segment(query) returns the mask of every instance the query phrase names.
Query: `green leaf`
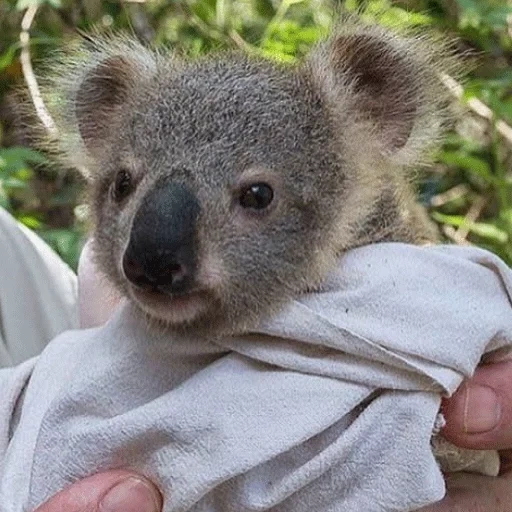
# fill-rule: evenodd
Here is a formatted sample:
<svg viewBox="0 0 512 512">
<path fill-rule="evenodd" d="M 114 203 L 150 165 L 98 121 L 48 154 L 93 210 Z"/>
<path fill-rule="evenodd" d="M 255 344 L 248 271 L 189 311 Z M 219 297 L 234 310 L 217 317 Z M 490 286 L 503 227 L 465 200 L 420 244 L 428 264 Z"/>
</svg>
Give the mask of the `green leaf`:
<svg viewBox="0 0 512 512">
<path fill-rule="evenodd" d="M 468 154 L 462 151 L 441 151 L 438 158 L 444 163 L 451 166 L 455 166 L 474 173 L 480 176 L 490 183 L 496 183 L 496 178 L 492 173 L 491 167 L 489 163 L 482 159 Z"/>
<path fill-rule="evenodd" d="M 27 187 L 27 183 L 18 179 L 13 177 L 8 177 L 10 178 L 6 178 L 3 182 L 5 189 L 13 190 L 14 189 L 23 189 Z"/>
<path fill-rule="evenodd" d="M 4 188 L 2 184 L 2 181 L 0 179 L 0 207 L 5 209 L 7 210 L 11 210 L 11 207 L 9 198 L 7 194 L 7 192 Z"/>
<path fill-rule="evenodd" d="M 512 209 L 506 209 L 500 213 L 500 219 L 504 222 L 506 226 L 506 230 L 512 235 Z"/>
<path fill-rule="evenodd" d="M 487 23 L 495 28 L 503 28 L 508 27 L 508 19 L 512 12 L 512 6 L 504 6 L 492 8 L 486 13 L 485 12 L 484 18 Z"/>
<path fill-rule="evenodd" d="M 457 227 L 461 226 L 464 223 L 465 217 L 461 215 L 449 215 L 443 214 L 439 212 L 432 212 L 432 218 L 439 223 L 451 225 Z"/>
<path fill-rule="evenodd" d="M 468 13 L 468 12 L 477 14 L 481 16 L 484 12 L 482 8 L 482 4 L 481 0 L 456 0 L 460 7 L 463 13 Z"/>
<path fill-rule="evenodd" d="M 259 15 L 265 18 L 270 19 L 277 13 L 271 0 L 256 0 L 255 5 L 256 3 L 256 10 Z"/>
<path fill-rule="evenodd" d="M 35 217 L 31 215 L 24 215 L 17 217 L 18 218 L 16 219 L 27 227 L 31 229 L 38 229 L 42 227 L 42 224 L 40 220 L 39 220 Z"/>
<path fill-rule="evenodd" d="M 23 177 L 23 171 L 28 165 L 26 164 L 40 164 L 47 163 L 47 159 L 42 154 L 28 148 L 22 147 L 12 147 L 8 148 L 0 148 L 0 175 L 8 176 L 14 173 L 21 171 L 22 173 L 19 177 Z"/>
<path fill-rule="evenodd" d="M 382 12 L 377 11 L 377 18 L 379 22 L 392 28 L 398 25 L 406 27 L 424 26 L 432 24 L 432 18 L 426 14 L 409 11 L 396 7 L 392 7 L 381 11 Z"/>
<path fill-rule="evenodd" d="M 11 65 L 13 61 L 17 51 L 20 47 L 20 44 L 17 42 L 10 45 L 4 52 L 0 57 L 0 70 L 4 69 Z"/>
<path fill-rule="evenodd" d="M 471 223 L 469 226 L 470 231 L 475 234 L 483 238 L 489 239 L 501 244 L 507 243 L 509 239 L 508 233 L 503 230 L 492 224 L 484 223 Z"/>
<path fill-rule="evenodd" d="M 460 215 L 447 215 L 437 212 L 433 212 L 432 217 L 435 220 L 443 224 L 447 224 L 456 227 L 466 226 L 468 230 L 478 236 L 491 240 L 500 244 L 504 244 L 508 242 L 509 236 L 507 232 L 492 224 L 480 222 L 467 222 L 465 217 Z"/>
</svg>

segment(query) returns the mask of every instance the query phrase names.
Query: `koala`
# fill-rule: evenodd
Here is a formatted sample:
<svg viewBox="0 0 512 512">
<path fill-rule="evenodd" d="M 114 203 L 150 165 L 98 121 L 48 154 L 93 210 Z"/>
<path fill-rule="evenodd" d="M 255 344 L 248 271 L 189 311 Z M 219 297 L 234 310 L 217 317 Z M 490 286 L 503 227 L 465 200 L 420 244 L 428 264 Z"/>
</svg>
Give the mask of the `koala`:
<svg viewBox="0 0 512 512">
<path fill-rule="evenodd" d="M 95 258 L 99 268 L 148 320 L 174 332 L 227 333 L 243 332 L 299 294 L 319 288 L 343 252 L 361 245 L 386 241 L 421 243 L 437 238 L 423 211 L 415 202 L 408 169 L 423 161 L 438 140 L 448 118 L 446 95 L 437 73 L 455 67 L 450 46 L 431 37 L 372 25 L 346 16 L 328 39 L 322 42 L 299 64 L 288 65 L 233 52 L 193 59 L 150 49 L 123 35 L 89 40 L 64 57 L 46 88 L 47 103 L 60 132 L 57 149 L 66 163 L 84 170 L 92 216 Z"/>
</svg>

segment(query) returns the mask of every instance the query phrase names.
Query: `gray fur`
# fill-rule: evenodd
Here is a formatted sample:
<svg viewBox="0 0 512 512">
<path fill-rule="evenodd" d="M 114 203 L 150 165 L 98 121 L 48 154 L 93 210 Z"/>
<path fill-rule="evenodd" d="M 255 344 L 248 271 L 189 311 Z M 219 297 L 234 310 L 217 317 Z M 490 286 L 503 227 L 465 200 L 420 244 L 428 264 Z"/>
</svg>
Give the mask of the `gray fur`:
<svg viewBox="0 0 512 512">
<path fill-rule="evenodd" d="M 95 253 L 99 267 L 126 296 L 135 298 L 119 264 L 130 235 L 131 222 L 144 196 L 163 175 L 192 188 L 202 207 L 197 229 L 200 269 L 198 278 L 209 298 L 209 307 L 188 322 L 175 324 L 134 299 L 151 320 L 166 324 L 166 328 L 226 332 L 243 331 L 296 295 L 318 287 L 343 251 L 362 244 L 390 240 L 418 243 L 432 238 L 432 231 L 413 201 L 405 169 L 424 159 L 425 151 L 437 141 L 446 116 L 443 90 L 437 79 L 438 61 L 450 65 L 450 58 L 440 57 L 446 48 L 423 36 L 392 33 L 349 18 L 299 66 L 284 66 L 238 54 L 226 54 L 190 61 L 148 50 L 125 38 L 100 39 L 96 45 L 80 48 L 64 60 L 50 86 L 49 104 L 61 132 L 60 150 L 66 161 L 86 170 L 94 222 Z M 234 198 L 240 181 L 251 182 L 250 176 L 273 185 L 276 199 L 266 215 L 253 215 L 239 209 Z M 138 183 L 135 191 L 122 205 L 113 203 L 109 190 L 119 168 L 129 169 Z"/>
</svg>

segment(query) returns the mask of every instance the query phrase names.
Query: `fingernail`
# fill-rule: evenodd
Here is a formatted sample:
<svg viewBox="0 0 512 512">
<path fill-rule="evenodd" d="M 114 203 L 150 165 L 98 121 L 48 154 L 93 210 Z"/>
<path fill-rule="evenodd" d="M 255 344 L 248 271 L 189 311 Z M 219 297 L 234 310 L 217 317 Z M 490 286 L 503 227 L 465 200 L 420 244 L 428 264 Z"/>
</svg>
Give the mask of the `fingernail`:
<svg viewBox="0 0 512 512">
<path fill-rule="evenodd" d="M 160 512 L 160 499 L 156 492 L 146 483 L 142 480 L 135 477 L 131 477 L 124 480 L 111 489 L 103 498 L 99 506 L 99 512 Z"/>
<path fill-rule="evenodd" d="M 487 386 L 470 384 L 466 386 L 464 409 L 464 429 L 467 434 L 475 434 L 487 432 L 494 429 L 498 424 L 500 419 L 501 411 L 499 399 L 495 391 L 491 388 Z"/>
</svg>

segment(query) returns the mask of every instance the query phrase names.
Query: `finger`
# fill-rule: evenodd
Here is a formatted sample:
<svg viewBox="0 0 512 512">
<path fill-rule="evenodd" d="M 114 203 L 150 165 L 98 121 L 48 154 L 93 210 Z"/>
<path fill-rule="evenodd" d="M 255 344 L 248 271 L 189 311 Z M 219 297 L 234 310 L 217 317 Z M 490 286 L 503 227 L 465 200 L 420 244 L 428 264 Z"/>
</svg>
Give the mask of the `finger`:
<svg viewBox="0 0 512 512">
<path fill-rule="evenodd" d="M 160 512 L 162 508 L 162 498 L 155 486 L 145 479 L 128 471 L 119 470 L 94 475 L 74 484 L 60 492 L 44 504 L 38 507 L 35 512 Z"/>
<path fill-rule="evenodd" d="M 512 361 L 508 360 L 479 367 L 474 378 L 462 385 L 452 398 L 443 402 L 443 411 L 446 421 L 446 426 L 443 431 L 443 435 L 454 444 L 461 447 L 475 449 L 496 449 L 501 450 L 512 449 Z"/>
<path fill-rule="evenodd" d="M 442 501 L 436 504 L 423 508 L 416 512 L 510 512 L 510 504 L 512 500 L 512 477 L 509 473 L 509 475 L 497 478 L 480 476 L 471 474 L 457 473 L 447 478 L 447 495 Z"/>
</svg>

